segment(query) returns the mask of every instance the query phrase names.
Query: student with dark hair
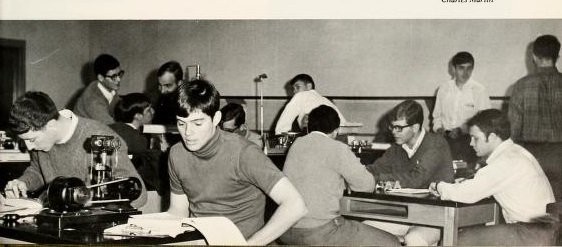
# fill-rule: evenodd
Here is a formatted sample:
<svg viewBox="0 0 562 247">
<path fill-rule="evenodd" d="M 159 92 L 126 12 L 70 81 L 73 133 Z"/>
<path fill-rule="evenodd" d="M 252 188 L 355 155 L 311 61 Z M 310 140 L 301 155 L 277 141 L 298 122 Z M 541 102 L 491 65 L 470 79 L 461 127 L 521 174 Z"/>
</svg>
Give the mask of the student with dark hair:
<svg viewBox="0 0 562 247">
<path fill-rule="evenodd" d="M 512 137 L 515 142 L 520 144 L 528 150 L 538 159 L 552 186 L 557 200 L 562 202 L 562 151 L 562 106 L 562 75 L 555 66 L 560 53 L 560 43 L 554 35 L 542 35 L 533 42 L 533 60 L 537 71 L 520 79 L 514 84 L 509 103 L 508 115 L 511 123 Z"/>
<path fill-rule="evenodd" d="M 505 246 L 528 245 L 534 246 L 543 245 L 555 245 L 552 241 L 556 222 L 552 224 L 545 221 L 546 205 L 555 201 L 551 187 L 545 174 L 533 155 L 510 139 L 510 124 L 506 116 L 497 109 L 490 109 L 478 113 L 468 121 L 469 132 L 471 137 L 471 144 L 478 156 L 486 159 L 487 165 L 477 171 L 473 179 L 466 180 L 461 183 L 453 183 L 442 181 L 433 182 L 429 187 L 432 193 L 444 200 L 450 200 L 465 203 L 474 203 L 482 199 L 492 196 L 500 204 L 506 224 L 465 228 L 459 234 L 459 245 L 473 246 L 477 245 L 496 246 L 500 245 Z"/>
<path fill-rule="evenodd" d="M 168 181 L 162 173 L 165 173 L 165 169 L 160 169 L 162 151 L 158 150 L 149 149 L 149 143 L 147 138 L 142 134 L 141 129 L 145 124 L 151 123 L 154 111 L 151 105 L 149 97 L 141 93 L 131 93 L 123 96 L 116 106 L 115 111 L 115 123 L 109 125 L 112 129 L 124 139 L 129 148 L 128 152 L 135 167 L 144 181 L 148 195 L 148 202 L 140 210 L 144 213 L 150 213 L 161 212 L 161 196 L 165 195 L 167 186 L 162 185 Z"/>
<path fill-rule="evenodd" d="M 329 106 L 322 105 L 310 111 L 308 119 L 309 134 L 299 138 L 293 143 L 288 153 L 283 171 L 303 196 L 309 212 L 286 232 L 280 238 L 284 243 L 294 245 L 337 245 L 346 246 L 350 245 L 367 246 L 399 246 L 398 239 L 391 234 L 357 221 L 344 218 L 340 215 L 340 201 L 347 184 L 353 191 L 372 192 L 375 188 L 375 179 L 360 162 L 346 144 L 335 140 L 338 133 L 340 122 L 337 112 Z"/>
<path fill-rule="evenodd" d="M 301 130 L 306 127 L 306 118 L 308 113 L 313 109 L 321 105 L 326 105 L 335 109 L 338 113 L 338 115 L 342 124 L 346 122 L 344 117 L 332 102 L 318 93 L 315 89 L 315 84 L 311 76 L 306 74 L 300 74 L 292 78 L 289 82 L 293 89 L 294 94 L 290 101 L 288 102 L 278 120 L 275 129 L 275 134 L 280 134 L 291 131 L 293 123 L 296 119 Z"/>
<path fill-rule="evenodd" d="M 453 182 L 453 166 L 449 147 L 445 139 L 440 135 L 426 131 L 423 127 L 424 116 L 422 106 L 413 100 L 406 100 L 395 107 L 390 113 L 390 123 L 388 127 L 396 141 L 373 165 L 368 165 L 367 169 L 373 173 L 376 180 L 389 181 L 399 181 L 402 188 L 428 188 L 431 182 L 438 180 Z M 406 225 L 373 221 L 369 221 L 366 223 L 398 235 L 403 236 L 407 245 L 426 246 L 436 244 L 440 238 L 440 229 L 436 228 Z"/>
<path fill-rule="evenodd" d="M 121 81 L 124 75 L 124 70 L 121 69 L 119 61 L 114 57 L 108 54 L 101 54 L 94 60 L 94 71 L 96 78 L 96 80 L 92 82 L 86 87 L 77 101 L 74 110 L 77 115 L 96 120 L 106 124 L 114 123 L 113 115 L 114 107 L 119 100 L 119 96 L 117 93 L 120 87 Z"/>
<path fill-rule="evenodd" d="M 158 86 L 160 94 L 155 110 L 155 114 L 153 122 L 157 124 L 171 125 L 176 123 L 176 116 L 179 108 L 178 101 L 178 87 L 183 81 L 183 70 L 180 64 L 175 61 L 169 61 L 160 66 L 157 72 L 158 82 Z"/>
<path fill-rule="evenodd" d="M 260 148 L 263 147 L 263 142 L 261 136 L 255 133 L 248 129 L 245 123 L 246 117 L 245 111 L 242 105 L 234 103 L 229 103 L 220 109 L 222 116 L 221 121 L 219 125 L 222 130 L 230 132 L 235 133 L 243 137 L 259 146 Z"/>
<path fill-rule="evenodd" d="M 307 212 L 306 207 L 299 193 L 285 176 L 258 147 L 245 140 L 236 134 L 220 130 L 217 126 L 220 122 L 222 114 L 219 110 L 220 94 L 212 84 L 205 80 L 194 80 L 180 85 L 179 90 L 180 109 L 177 116 L 177 125 L 183 142 L 175 145 L 170 149 L 169 166 L 170 185 L 171 191 L 169 213 L 185 217 L 223 216 L 228 218 L 239 228 L 249 245 L 265 245 L 276 239 Z M 265 199 L 266 194 L 279 205 L 268 223 L 264 222 Z"/>
<path fill-rule="evenodd" d="M 437 91 L 435 106 L 433 112 L 433 131 L 444 135 L 450 146 L 452 155 L 454 160 L 464 160 L 472 166 L 476 164 L 477 158 L 473 151 L 469 146 L 470 140 L 466 126 L 466 121 L 473 116 L 479 111 L 491 108 L 491 103 L 486 88 L 481 84 L 472 78 L 472 74 L 475 64 L 473 56 L 468 52 L 465 51 L 456 53 L 451 60 L 451 64 L 453 75 L 452 79 L 441 84 Z"/>
<path fill-rule="evenodd" d="M 87 183 L 91 157 L 90 150 L 85 147 L 84 143 L 88 143 L 92 135 L 102 135 L 119 136 L 107 126 L 87 118 L 79 118 L 69 110 L 58 111 L 54 103 L 49 96 L 41 92 L 27 92 L 15 101 L 10 111 L 9 124 L 11 130 L 20 138 L 25 141 L 27 147 L 30 151 L 30 165 L 19 178 L 8 182 L 5 189 L 6 195 L 10 198 L 27 197 L 27 191 L 38 191 L 43 189 L 54 179 L 59 176 L 76 177 Z M 113 170 L 113 176 L 141 178 L 127 156 L 127 145 L 123 144 L 117 152 L 119 163 Z M 141 207 L 146 201 L 146 190 L 143 182 L 142 194 L 138 199 L 132 202 L 132 206 Z"/>
</svg>

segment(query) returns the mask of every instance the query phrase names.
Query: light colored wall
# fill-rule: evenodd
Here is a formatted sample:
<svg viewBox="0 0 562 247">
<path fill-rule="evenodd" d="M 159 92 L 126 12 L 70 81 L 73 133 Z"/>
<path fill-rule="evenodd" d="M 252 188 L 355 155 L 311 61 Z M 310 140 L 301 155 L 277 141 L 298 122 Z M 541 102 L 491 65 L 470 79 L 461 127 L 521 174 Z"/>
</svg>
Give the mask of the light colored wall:
<svg viewBox="0 0 562 247">
<path fill-rule="evenodd" d="M 266 73 L 269 77 L 263 85 L 265 96 L 286 96 L 285 85 L 290 78 L 299 73 L 309 73 L 317 82 L 317 90 L 325 96 L 431 96 L 440 82 L 449 79 L 447 63 L 453 54 L 461 50 L 469 51 L 477 58 L 473 77 L 489 88 L 490 96 L 504 96 L 514 82 L 528 72 L 530 67 L 526 47 L 537 35 L 549 33 L 562 37 L 562 20 L 518 20 L 177 20 L 75 21 L 0 21 L 0 37 L 26 39 L 28 43 L 27 70 L 28 89 L 43 90 L 51 94 L 59 105 L 68 102 L 72 92 L 82 87 L 85 72 L 80 70 L 102 52 L 117 56 L 126 72 L 120 93 L 140 92 L 154 92 L 156 83 L 155 70 L 167 60 L 176 60 L 185 65 L 199 63 L 204 76 L 214 82 L 223 96 L 258 96 L 258 86 L 252 81 L 258 74 Z M 335 100 L 336 104 L 351 121 L 364 123 L 363 133 L 375 131 L 374 125 L 397 101 L 358 101 Z M 284 100 L 268 100 L 265 104 L 265 127 L 269 128 L 284 103 Z M 256 107 L 253 100 L 248 100 L 248 122 L 257 129 Z M 29 64 L 51 54 L 39 63 Z"/>
<path fill-rule="evenodd" d="M 79 21 L 0 21 L 0 38 L 9 39 L 26 40 L 26 91 L 33 90 L 42 91 L 50 95 L 59 108 L 63 108 L 68 102 L 73 94 L 84 86 L 87 71 L 83 71 L 83 66 L 87 63 L 90 56 L 89 51 L 89 30 L 87 22 Z"/>
</svg>

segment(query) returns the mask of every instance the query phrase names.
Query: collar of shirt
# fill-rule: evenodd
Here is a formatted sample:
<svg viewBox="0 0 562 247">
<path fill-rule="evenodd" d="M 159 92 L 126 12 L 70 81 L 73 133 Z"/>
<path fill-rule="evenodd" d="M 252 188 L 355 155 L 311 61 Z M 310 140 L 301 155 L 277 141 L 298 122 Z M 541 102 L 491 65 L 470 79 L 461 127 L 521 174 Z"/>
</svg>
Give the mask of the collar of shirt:
<svg viewBox="0 0 562 247">
<path fill-rule="evenodd" d="M 413 147 L 410 149 L 406 143 L 404 144 L 402 144 L 402 148 L 407 152 L 409 158 L 411 158 L 417 151 L 421 143 L 424 138 L 425 134 L 425 130 L 422 126 L 420 134 Z"/>
<path fill-rule="evenodd" d="M 70 128 L 67 131 L 65 135 L 57 144 L 63 144 L 69 141 L 72 136 L 78 124 L 78 117 L 71 111 L 67 109 L 64 109 L 58 112 L 63 117 L 67 118 L 71 120 L 71 124 Z"/>
<path fill-rule="evenodd" d="M 311 134 L 314 133 L 327 137 L 330 137 L 328 135 L 320 131 L 314 131 L 310 132 Z"/>
<path fill-rule="evenodd" d="M 473 86 L 474 88 L 474 84 L 472 78 L 469 78 L 465 84 L 460 89 L 456 84 L 456 83 L 455 79 L 450 80 L 450 85 L 452 90 L 459 91 L 464 91 L 472 89 Z"/>
<path fill-rule="evenodd" d="M 138 129 L 135 127 L 136 126 L 130 123 L 124 123 L 127 125 L 131 127 L 136 130 Z"/>
<path fill-rule="evenodd" d="M 486 160 L 486 164 L 492 164 L 494 159 L 504 150 L 510 146 L 514 144 L 514 143 L 510 137 L 509 139 L 508 139 L 504 141 L 496 147 L 488 157 Z"/>
<path fill-rule="evenodd" d="M 116 92 L 115 90 L 110 91 L 101 84 L 99 81 L 97 85 L 100 90 L 105 98 L 109 101 L 107 102 L 111 102 L 112 98 L 115 96 Z"/>
<path fill-rule="evenodd" d="M 543 73 L 558 72 L 558 71 L 556 67 L 537 67 L 537 73 Z"/>
</svg>

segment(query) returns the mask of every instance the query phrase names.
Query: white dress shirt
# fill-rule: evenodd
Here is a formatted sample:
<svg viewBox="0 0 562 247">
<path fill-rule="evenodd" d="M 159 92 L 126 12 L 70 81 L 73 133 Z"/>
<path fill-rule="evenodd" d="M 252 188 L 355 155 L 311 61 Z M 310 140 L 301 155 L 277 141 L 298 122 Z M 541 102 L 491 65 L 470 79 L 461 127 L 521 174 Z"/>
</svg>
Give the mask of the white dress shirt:
<svg viewBox="0 0 562 247">
<path fill-rule="evenodd" d="M 324 97 L 314 90 L 309 90 L 295 94 L 286 106 L 279 119 L 276 125 L 275 134 L 279 134 L 290 131 L 293 123 L 296 117 L 298 120 L 299 126 L 301 126 L 303 118 L 312 110 L 317 107 L 321 105 L 326 105 L 331 107 L 336 110 L 340 118 L 340 125 L 347 122 L 344 117 L 337 108 L 331 101 Z"/>
<path fill-rule="evenodd" d="M 528 222 L 533 218 L 546 215 L 546 205 L 555 201 L 552 189 L 549 182 L 537 160 L 524 148 L 516 144 L 510 139 L 508 139 L 500 144 L 490 155 L 486 161 L 488 165 L 478 170 L 473 179 L 468 179 L 461 183 L 452 184 L 440 182 L 437 189 L 443 200 L 449 200 L 467 203 L 473 203 L 490 196 L 493 196 L 502 208 L 503 213 L 506 223 L 523 222 Z"/>
<path fill-rule="evenodd" d="M 116 91 L 114 90 L 109 91 L 108 89 L 103 86 L 99 81 L 97 85 L 103 95 L 108 101 L 110 103 L 113 98 L 116 94 Z"/>
<path fill-rule="evenodd" d="M 451 130 L 458 127 L 463 127 L 467 120 L 475 115 L 479 111 L 491 108 L 489 96 L 485 87 L 476 81 L 469 79 L 460 89 L 456 84 L 454 79 L 441 84 L 438 89 L 433 115 L 433 131 L 443 127 L 446 130 Z"/>
</svg>

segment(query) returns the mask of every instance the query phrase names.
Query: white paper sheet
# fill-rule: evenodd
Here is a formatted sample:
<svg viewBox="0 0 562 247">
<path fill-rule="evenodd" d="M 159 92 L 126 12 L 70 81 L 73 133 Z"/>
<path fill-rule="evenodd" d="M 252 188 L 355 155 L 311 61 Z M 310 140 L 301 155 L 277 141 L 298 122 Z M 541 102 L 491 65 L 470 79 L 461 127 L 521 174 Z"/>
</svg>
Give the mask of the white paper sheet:
<svg viewBox="0 0 562 247">
<path fill-rule="evenodd" d="M 399 189 L 392 189 L 388 190 L 388 192 L 395 193 L 399 193 L 414 194 L 418 194 L 429 193 L 429 189 L 418 189 L 406 188 L 403 188 Z"/>
<path fill-rule="evenodd" d="M 37 214 L 42 208 L 42 204 L 38 201 L 33 199 L 25 198 L 9 198 L 11 199 L 6 198 L 3 205 L 0 205 L 0 216 L 7 214 L 17 214 L 22 215 Z"/>
<path fill-rule="evenodd" d="M 201 217 L 199 218 L 187 218 L 183 220 L 183 223 L 188 224 L 194 227 L 201 232 L 207 241 L 208 245 L 247 245 L 245 238 L 235 224 L 226 217 Z"/>
</svg>

